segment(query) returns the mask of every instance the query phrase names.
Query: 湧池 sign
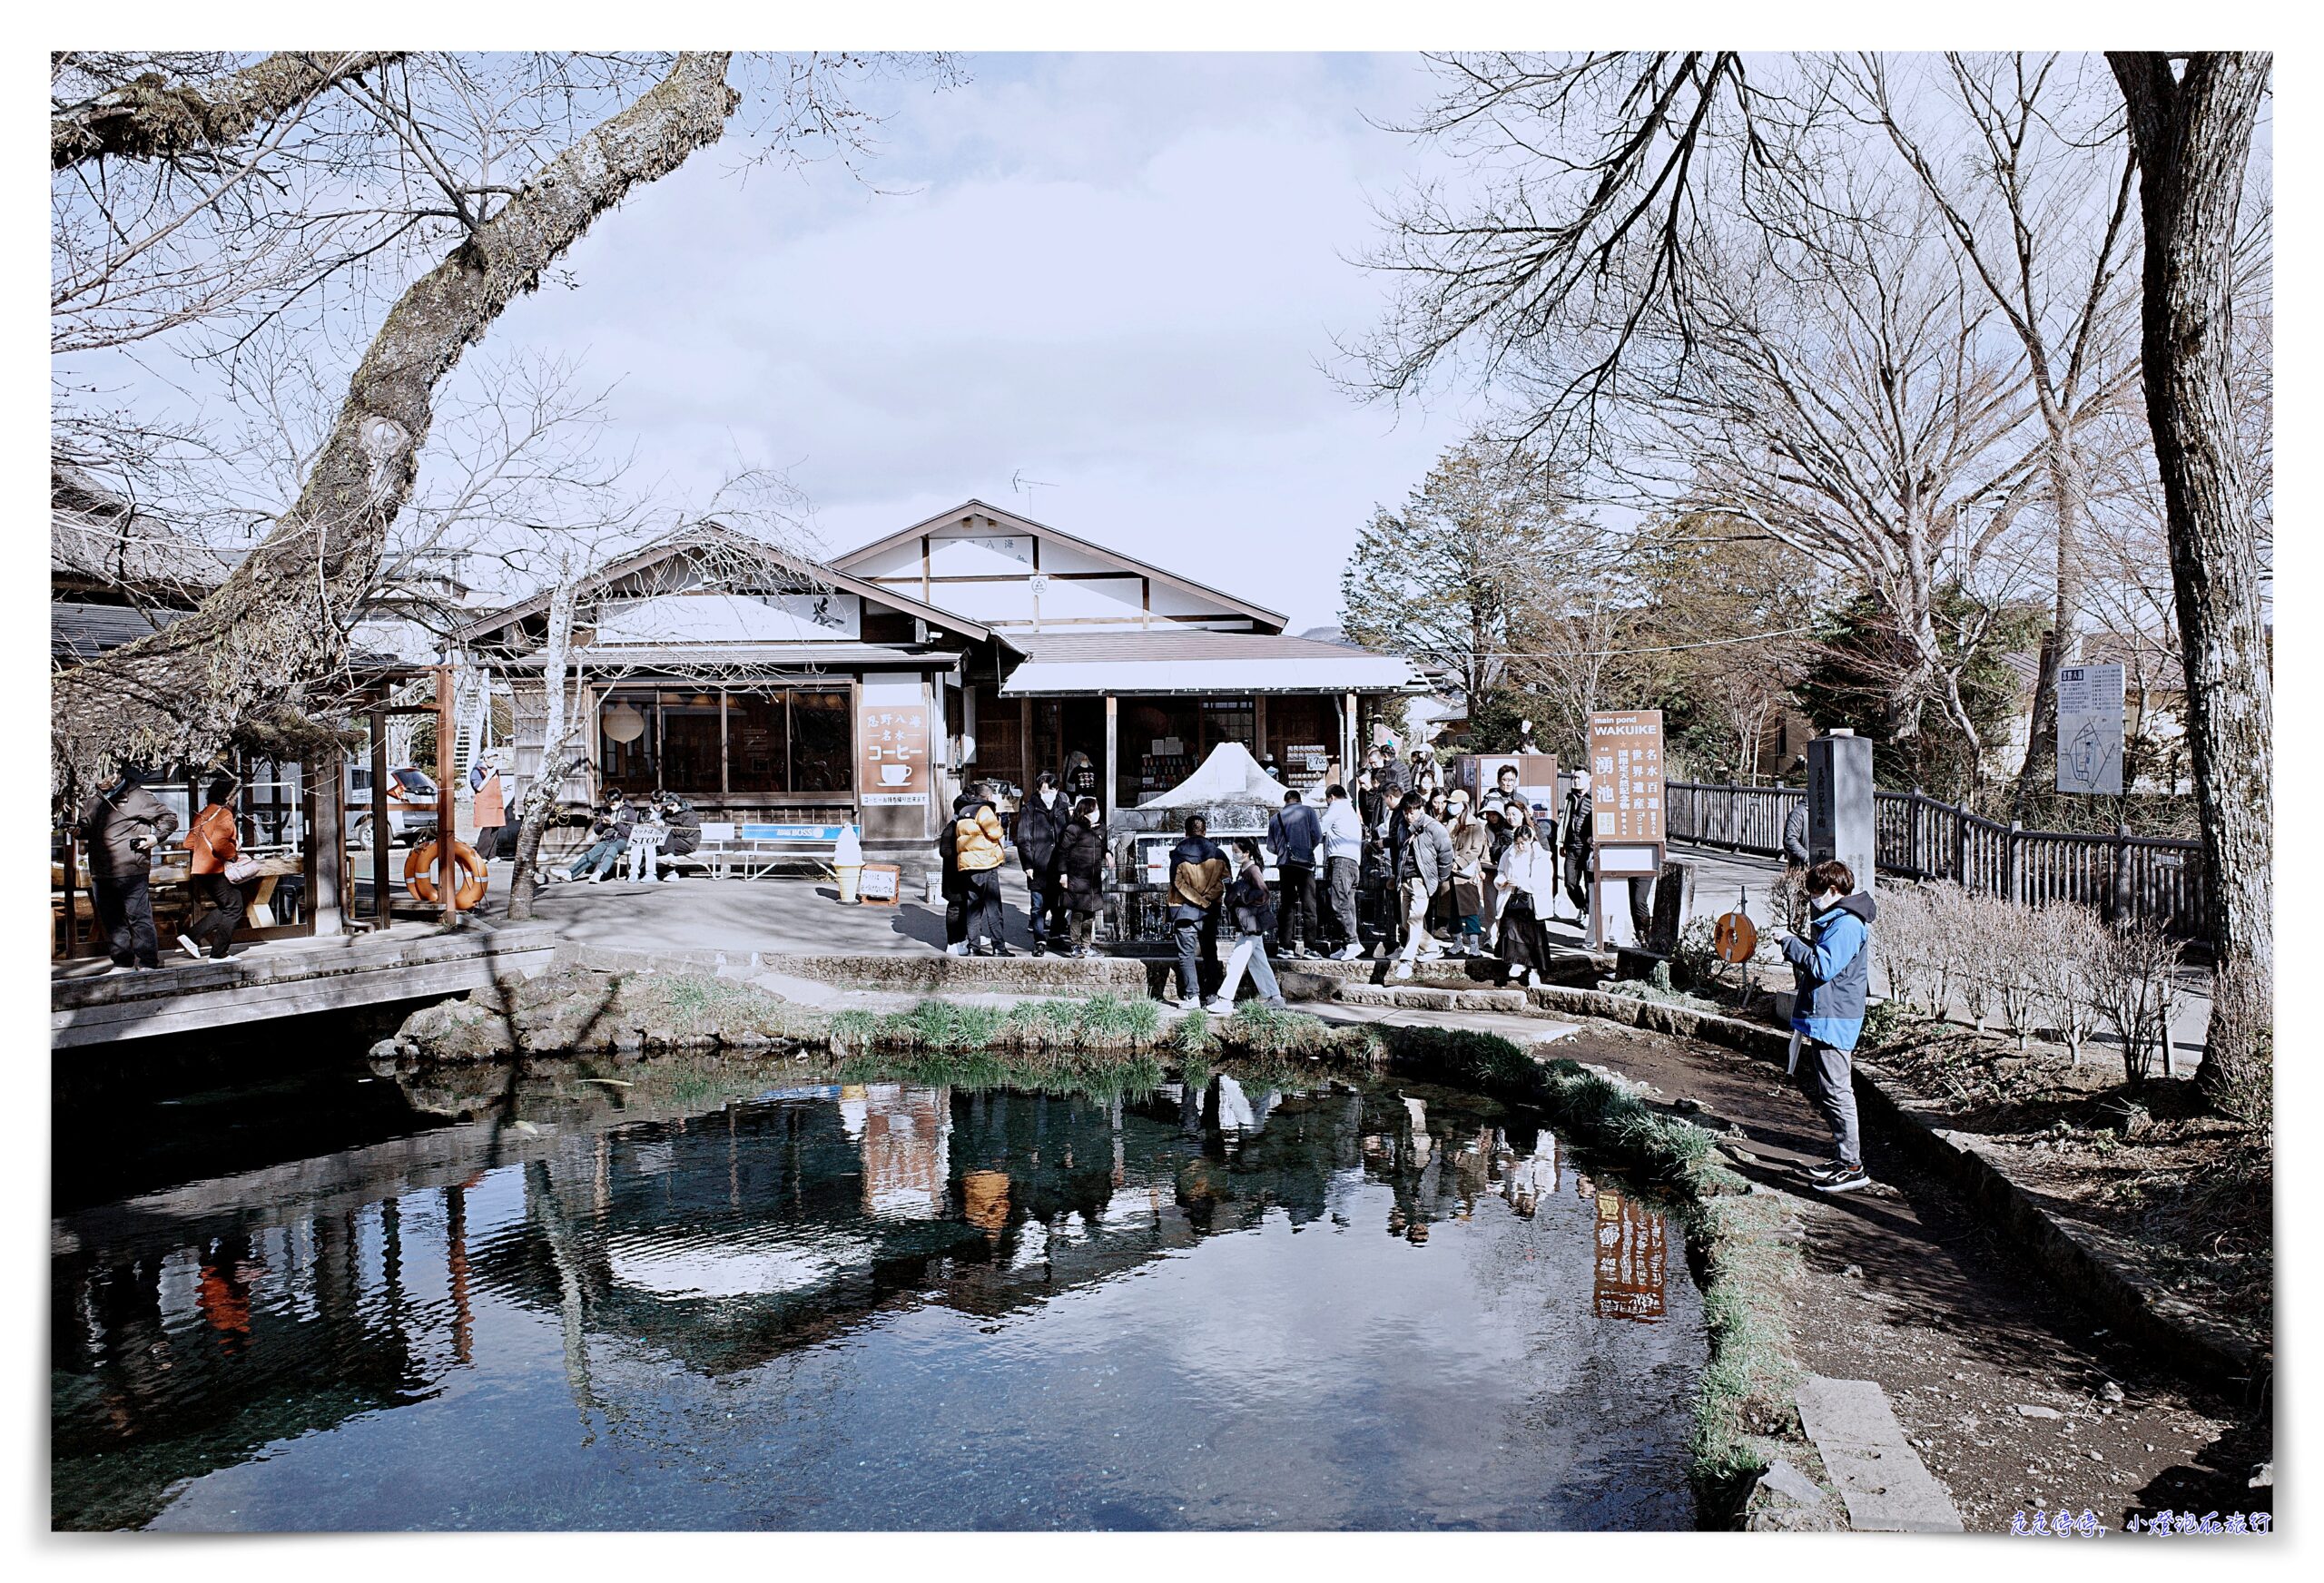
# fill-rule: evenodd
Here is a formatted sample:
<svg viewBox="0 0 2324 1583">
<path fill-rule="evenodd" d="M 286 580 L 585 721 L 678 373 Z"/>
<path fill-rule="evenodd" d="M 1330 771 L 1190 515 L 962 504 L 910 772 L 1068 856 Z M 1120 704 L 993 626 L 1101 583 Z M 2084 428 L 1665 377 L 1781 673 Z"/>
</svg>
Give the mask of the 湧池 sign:
<svg viewBox="0 0 2324 1583">
<path fill-rule="evenodd" d="M 1599 843 L 1661 843 L 1665 841 L 1663 723 L 1660 710 L 1597 712 L 1590 716 L 1590 764 L 1593 834 Z"/>
<path fill-rule="evenodd" d="M 863 703 L 859 711 L 858 748 L 858 778 L 863 807 L 923 806 L 928 802 L 931 782 L 928 709 L 923 705 Z"/>
</svg>

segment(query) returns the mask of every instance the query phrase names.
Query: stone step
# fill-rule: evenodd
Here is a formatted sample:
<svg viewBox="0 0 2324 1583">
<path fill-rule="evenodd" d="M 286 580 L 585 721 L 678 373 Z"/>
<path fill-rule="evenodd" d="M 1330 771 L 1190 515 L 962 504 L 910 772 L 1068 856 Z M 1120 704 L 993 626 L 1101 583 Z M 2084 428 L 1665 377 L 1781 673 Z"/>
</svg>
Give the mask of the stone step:
<svg viewBox="0 0 2324 1583">
<path fill-rule="evenodd" d="M 1328 998 L 1334 1004 L 1388 1007 L 1413 1009 L 1522 1014 L 1532 1005 L 1525 990 L 1517 988 L 1492 988 L 1480 986 L 1461 988 L 1400 982 L 1383 985 L 1350 983 L 1341 985 Z"/>
</svg>

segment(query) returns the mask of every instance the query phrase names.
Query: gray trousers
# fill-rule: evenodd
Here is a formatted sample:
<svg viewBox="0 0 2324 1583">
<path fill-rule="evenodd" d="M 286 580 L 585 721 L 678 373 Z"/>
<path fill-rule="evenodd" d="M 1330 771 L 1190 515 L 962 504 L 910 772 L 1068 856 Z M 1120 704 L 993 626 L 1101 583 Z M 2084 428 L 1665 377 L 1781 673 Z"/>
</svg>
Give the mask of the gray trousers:
<svg viewBox="0 0 2324 1583">
<path fill-rule="evenodd" d="M 1802 1036 L 1797 1077 L 1812 1107 L 1832 1131 L 1836 1156 L 1842 1164 L 1859 1168 L 1862 1165 L 1856 1104 L 1852 1084 L 1850 1055 Z"/>
<path fill-rule="evenodd" d="M 1343 946 L 1360 943 L 1356 897 L 1360 862 L 1354 858 L 1336 857 L 1328 859 L 1326 864 L 1330 906 L 1336 927 L 1335 938 Z"/>
</svg>

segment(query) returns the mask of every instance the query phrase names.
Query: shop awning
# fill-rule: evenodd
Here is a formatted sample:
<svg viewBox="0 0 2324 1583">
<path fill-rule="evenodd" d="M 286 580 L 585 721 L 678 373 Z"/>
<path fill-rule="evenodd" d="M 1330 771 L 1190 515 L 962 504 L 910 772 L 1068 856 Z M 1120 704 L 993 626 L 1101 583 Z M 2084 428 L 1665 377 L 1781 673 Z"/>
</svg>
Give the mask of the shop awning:
<svg viewBox="0 0 2324 1583">
<path fill-rule="evenodd" d="M 1413 690 L 1420 681 L 1408 660 L 1334 643 L 1262 634 L 1151 630 L 1078 635 L 1036 634 L 1022 640 L 1029 654 L 1000 687 L 1003 697 L 1048 697 L 1078 695 L 1244 695 L 1293 693 L 1383 693 Z"/>
</svg>

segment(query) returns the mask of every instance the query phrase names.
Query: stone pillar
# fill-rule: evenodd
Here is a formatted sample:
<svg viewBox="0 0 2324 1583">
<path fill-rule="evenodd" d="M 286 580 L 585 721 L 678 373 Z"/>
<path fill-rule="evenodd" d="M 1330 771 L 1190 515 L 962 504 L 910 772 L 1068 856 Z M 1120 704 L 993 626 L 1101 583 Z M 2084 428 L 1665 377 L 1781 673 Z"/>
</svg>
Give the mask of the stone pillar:
<svg viewBox="0 0 2324 1583">
<path fill-rule="evenodd" d="M 1859 890 L 1874 889 L 1876 842 L 1871 741 L 1842 729 L 1815 739 L 1808 745 L 1807 796 L 1808 816 L 1807 841 L 1811 864 L 1837 858 L 1854 872 Z"/>
</svg>

